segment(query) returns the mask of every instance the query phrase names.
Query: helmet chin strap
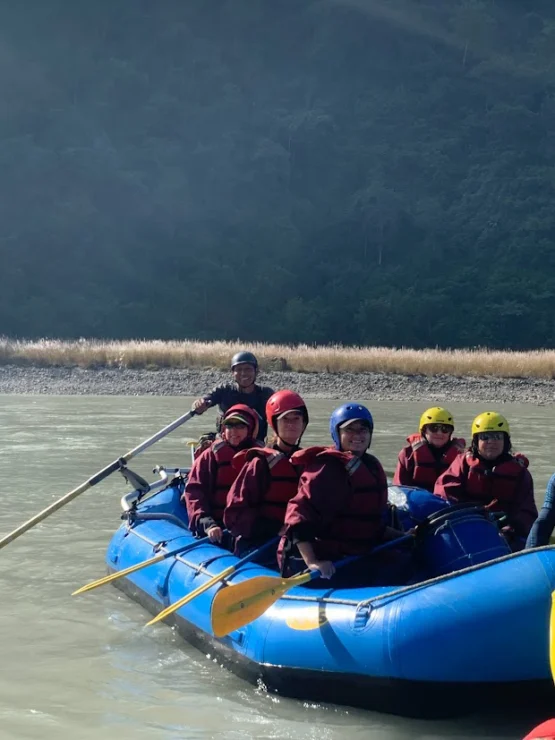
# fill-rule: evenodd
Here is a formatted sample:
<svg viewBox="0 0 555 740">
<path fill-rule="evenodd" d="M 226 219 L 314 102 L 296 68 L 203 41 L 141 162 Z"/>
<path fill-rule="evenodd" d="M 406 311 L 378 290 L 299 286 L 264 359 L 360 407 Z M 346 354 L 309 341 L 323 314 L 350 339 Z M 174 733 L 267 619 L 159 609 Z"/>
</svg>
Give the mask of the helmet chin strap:
<svg viewBox="0 0 555 740">
<path fill-rule="evenodd" d="M 294 446 L 299 446 L 300 443 L 305 431 L 306 431 L 307 423 L 305 422 L 303 429 Z"/>
</svg>

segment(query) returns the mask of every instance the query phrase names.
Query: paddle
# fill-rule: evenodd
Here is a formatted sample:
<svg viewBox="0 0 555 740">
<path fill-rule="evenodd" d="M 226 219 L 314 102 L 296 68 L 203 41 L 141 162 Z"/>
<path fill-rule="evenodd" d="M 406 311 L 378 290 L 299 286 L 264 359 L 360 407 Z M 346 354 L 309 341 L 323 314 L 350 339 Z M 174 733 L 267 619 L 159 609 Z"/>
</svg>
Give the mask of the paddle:
<svg viewBox="0 0 555 740">
<path fill-rule="evenodd" d="M 162 611 L 147 623 L 146 627 L 162 620 L 195 598 L 208 590 L 214 585 L 220 582 L 237 571 L 242 565 L 249 562 L 257 557 L 260 553 L 274 545 L 278 542 L 279 537 L 275 537 L 231 566 L 212 578 L 202 585 Z"/>
<path fill-rule="evenodd" d="M 0 550 L 24 533 L 87 490 L 102 481 L 114 472 L 123 468 L 130 460 L 189 420 L 195 415 L 195 411 L 191 410 L 130 451 L 107 466 L 83 483 L 53 503 L 0 540 Z"/>
<path fill-rule="evenodd" d="M 194 464 L 195 460 L 194 453 L 194 451 L 199 442 L 198 440 L 186 440 L 186 444 L 190 447 L 191 460 L 191 464 Z"/>
<path fill-rule="evenodd" d="M 183 553 L 195 548 L 198 545 L 205 543 L 209 541 L 209 537 L 206 536 L 193 542 L 170 551 L 161 553 L 147 560 L 111 574 L 87 584 L 78 589 L 71 594 L 74 596 L 89 591 L 123 577 L 173 556 Z"/>
<path fill-rule="evenodd" d="M 213 634 L 217 637 L 223 637 L 231 632 L 240 628 L 258 618 L 290 589 L 304 584 L 319 577 L 321 572 L 316 570 L 307 572 L 288 578 L 265 576 L 256 577 L 237 584 L 232 585 L 218 591 L 212 603 L 211 618 Z M 374 554 L 412 538 L 411 533 L 401 537 L 387 542 L 374 548 L 369 554 Z M 339 568 L 358 559 L 362 556 L 351 556 L 336 563 L 334 567 Z"/>
<path fill-rule="evenodd" d="M 550 617 L 549 644 L 550 656 L 550 667 L 554 683 L 555 681 L 555 590 L 552 594 L 552 601 Z"/>
</svg>

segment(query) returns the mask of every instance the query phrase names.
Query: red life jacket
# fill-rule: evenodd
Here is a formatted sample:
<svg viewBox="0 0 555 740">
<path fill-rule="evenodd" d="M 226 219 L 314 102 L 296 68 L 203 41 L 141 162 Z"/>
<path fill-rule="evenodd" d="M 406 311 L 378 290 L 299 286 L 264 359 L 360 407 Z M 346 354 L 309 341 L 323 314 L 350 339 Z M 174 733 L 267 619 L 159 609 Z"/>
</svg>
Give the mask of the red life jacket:
<svg viewBox="0 0 555 740">
<path fill-rule="evenodd" d="M 408 436 L 407 441 L 411 445 L 412 451 L 412 459 L 414 463 L 413 480 L 414 485 L 433 492 L 435 482 L 440 475 L 447 470 L 458 455 L 464 451 L 465 447 L 465 439 L 452 438 L 448 447 L 441 457 L 436 458 L 430 448 L 430 446 L 420 433 Z"/>
<path fill-rule="evenodd" d="M 339 451 L 333 448 L 314 447 L 295 453 L 291 459 L 295 463 L 306 465 L 316 460 L 336 459 L 344 465 L 347 475 L 345 492 L 337 491 L 332 494 L 346 497 L 341 511 L 327 527 L 327 531 L 318 537 L 314 545 L 317 556 L 323 559 L 335 559 L 347 555 L 360 555 L 370 551 L 383 532 L 385 514 L 387 510 L 387 489 L 380 480 L 379 475 L 380 464 L 376 458 L 369 455 L 370 467 L 362 460 L 351 453 Z"/>
<path fill-rule="evenodd" d="M 259 508 L 260 516 L 283 524 L 287 505 L 289 501 L 297 493 L 299 474 L 289 458 L 283 452 L 270 448 L 254 448 L 237 453 L 233 459 L 233 467 L 241 468 L 246 462 L 258 457 L 266 460 L 270 477 L 270 485 L 265 493 L 263 501 Z"/>
<path fill-rule="evenodd" d="M 223 521 L 223 515 L 226 504 L 227 494 L 238 474 L 240 469 L 236 470 L 232 465 L 232 461 L 237 454 L 236 450 L 223 440 L 218 440 L 212 446 L 212 452 L 216 461 L 216 477 L 212 503 L 212 515 L 215 520 L 219 521 Z"/>
<path fill-rule="evenodd" d="M 227 496 L 229 490 L 240 472 L 242 465 L 235 464 L 235 458 L 242 453 L 248 453 L 249 449 L 243 450 L 238 453 L 236 449 L 223 440 L 218 440 L 212 444 L 212 452 L 216 461 L 216 475 L 215 486 L 213 491 L 212 508 L 212 517 L 218 521 L 223 521 L 223 513 L 226 506 Z M 261 446 L 259 442 L 252 442 L 255 447 Z"/>
<path fill-rule="evenodd" d="M 492 468 L 487 468 L 481 460 L 468 452 L 465 456 L 465 465 L 463 469 L 466 473 L 465 498 L 471 501 L 477 501 L 486 504 L 496 500 L 500 503 L 492 507 L 492 511 L 503 511 L 503 503 L 509 503 L 514 502 L 520 481 L 525 470 L 528 466 L 528 459 L 522 454 L 513 455 Z"/>
</svg>

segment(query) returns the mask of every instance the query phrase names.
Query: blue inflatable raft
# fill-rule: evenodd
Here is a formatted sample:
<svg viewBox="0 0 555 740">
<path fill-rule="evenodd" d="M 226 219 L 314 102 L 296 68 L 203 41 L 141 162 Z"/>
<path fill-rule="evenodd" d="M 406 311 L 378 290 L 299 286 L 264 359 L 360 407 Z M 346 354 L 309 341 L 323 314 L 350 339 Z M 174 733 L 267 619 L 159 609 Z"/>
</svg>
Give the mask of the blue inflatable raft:
<svg viewBox="0 0 555 740">
<path fill-rule="evenodd" d="M 291 590 L 258 619 L 220 640 L 211 634 L 210 605 L 218 589 L 257 576 L 277 573 L 251 562 L 223 583 L 212 588 L 167 618 L 185 638 L 208 655 L 215 656 L 238 675 L 275 693 L 307 700 L 334 702 L 416 717 L 435 717 L 471 712 L 482 708 L 543 702 L 555 699 L 550 676 L 548 642 L 551 593 L 555 588 L 555 546 L 510 555 L 493 524 L 486 534 L 483 517 L 476 518 L 476 513 L 451 510 L 425 492 L 391 486 L 390 491 L 406 527 L 430 513 L 422 552 L 432 577 L 415 585 L 400 587 L 370 587 L 334 590 L 302 586 Z M 119 588 L 155 615 L 238 560 L 230 553 L 207 543 L 196 544 L 186 525 L 186 511 L 180 500 L 186 471 L 171 470 L 173 478 L 156 482 L 145 496 L 136 491 L 123 497 L 124 522 L 112 538 L 106 555 L 109 572 L 121 570 L 168 551 L 193 544 L 193 548 L 115 581 Z"/>
</svg>

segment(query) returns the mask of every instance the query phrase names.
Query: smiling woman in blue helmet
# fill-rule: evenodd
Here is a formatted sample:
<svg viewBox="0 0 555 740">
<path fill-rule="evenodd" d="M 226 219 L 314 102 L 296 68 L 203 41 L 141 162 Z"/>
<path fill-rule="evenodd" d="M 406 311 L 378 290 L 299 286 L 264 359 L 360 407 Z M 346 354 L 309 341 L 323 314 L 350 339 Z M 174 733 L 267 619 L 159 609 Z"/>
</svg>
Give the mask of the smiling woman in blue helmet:
<svg viewBox="0 0 555 740">
<path fill-rule="evenodd" d="M 319 570 L 323 578 L 331 579 L 335 572 L 334 562 L 348 555 L 368 556 L 373 548 L 385 540 L 398 537 L 401 533 L 386 526 L 387 508 L 387 480 L 382 466 L 378 459 L 367 452 L 371 442 L 374 427 L 372 415 L 367 408 L 357 403 L 347 403 L 334 410 L 330 419 L 330 432 L 334 445 L 330 447 L 312 447 L 295 453 L 290 460 L 302 468 L 298 491 L 288 504 L 277 557 L 283 574 L 287 575 L 307 567 L 313 570 Z M 359 581 L 375 581 L 368 570 L 369 564 L 364 557 L 339 573 L 342 585 L 353 585 Z"/>
</svg>

